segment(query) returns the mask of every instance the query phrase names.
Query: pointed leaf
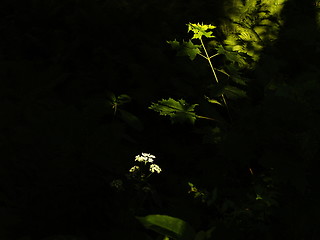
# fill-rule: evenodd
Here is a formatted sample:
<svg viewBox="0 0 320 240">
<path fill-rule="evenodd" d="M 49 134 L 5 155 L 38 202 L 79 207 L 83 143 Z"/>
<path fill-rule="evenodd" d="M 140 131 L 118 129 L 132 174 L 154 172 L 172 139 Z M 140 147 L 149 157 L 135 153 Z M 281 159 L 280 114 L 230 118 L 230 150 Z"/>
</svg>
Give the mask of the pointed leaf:
<svg viewBox="0 0 320 240">
<path fill-rule="evenodd" d="M 181 99 L 177 101 L 171 98 L 170 98 L 166 100 L 164 99 L 157 102 L 159 103 L 152 103 L 152 105 L 148 108 L 160 113 L 160 115 L 168 116 L 172 117 L 171 118 L 172 123 L 177 122 L 189 122 L 194 123 L 197 116 L 196 115 L 194 111 L 194 108 L 199 104 L 195 104 L 191 105 L 186 103 L 185 100 Z"/>
<path fill-rule="evenodd" d="M 174 41 L 167 41 L 167 43 L 171 45 L 172 48 L 178 50 L 180 47 L 180 43 L 176 40 L 172 40 Z"/>
<path fill-rule="evenodd" d="M 216 36 L 212 36 L 212 31 L 208 31 L 209 29 L 213 29 L 217 27 L 209 24 L 208 25 L 204 24 L 195 24 L 189 23 L 188 26 L 188 32 L 191 31 L 194 33 L 192 39 L 201 39 L 203 35 L 204 36 L 208 38 L 213 38 Z"/>
<path fill-rule="evenodd" d="M 182 47 L 178 53 L 177 55 L 180 56 L 187 56 L 191 59 L 189 60 L 194 60 L 197 54 L 201 53 L 200 49 L 198 48 L 201 48 L 201 45 L 197 45 L 193 44 L 191 40 L 190 40 L 187 42 L 183 41 Z"/>
<path fill-rule="evenodd" d="M 209 97 L 205 96 L 205 98 L 206 98 L 208 102 L 220 105 L 222 106 L 222 104 L 218 101 L 214 99 L 210 99 Z"/>
<path fill-rule="evenodd" d="M 167 41 L 171 46 L 171 47 L 177 51 L 177 56 L 187 56 L 192 60 L 194 60 L 197 54 L 201 53 L 200 49 L 198 48 L 201 48 L 201 45 L 195 45 L 191 40 L 187 41 L 184 41 L 184 39 L 181 45 L 178 41 L 174 40 L 175 41 Z"/>
<path fill-rule="evenodd" d="M 197 55 L 197 54 L 201 53 L 200 49 L 198 48 L 201 48 L 201 45 L 192 44 L 194 43 L 191 40 L 187 41 L 187 42 L 183 40 L 181 45 L 177 40 L 173 40 L 175 41 L 167 41 L 171 46 L 171 47 L 177 51 L 177 56 L 187 56 L 191 59 L 189 60 L 194 60 Z"/>
</svg>

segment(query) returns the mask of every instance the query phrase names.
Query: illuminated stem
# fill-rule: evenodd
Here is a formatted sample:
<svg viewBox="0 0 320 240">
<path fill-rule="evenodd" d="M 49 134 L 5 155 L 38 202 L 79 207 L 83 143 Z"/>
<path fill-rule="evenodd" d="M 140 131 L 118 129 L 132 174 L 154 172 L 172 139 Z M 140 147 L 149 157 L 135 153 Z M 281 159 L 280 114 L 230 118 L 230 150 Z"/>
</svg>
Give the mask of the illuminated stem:
<svg viewBox="0 0 320 240">
<path fill-rule="evenodd" d="M 203 42 L 201 38 L 200 39 L 201 43 L 205 53 L 206 58 L 208 61 L 210 66 L 215 78 L 216 82 L 219 83 L 218 79 L 212 64 L 210 58 L 210 56 L 208 54 Z"/>
<path fill-rule="evenodd" d="M 199 55 L 206 59 L 207 59 L 207 57 L 200 53 L 198 53 Z"/>
<path fill-rule="evenodd" d="M 205 57 L 208 61 L 212 71 L 214 75 L 215 80 L 218 84 L 219 82 L 219 81 L 214 68 L 211 61 L 211 57 L 209 56 L 204 44 L 201 38 L 199 38 L 202 46 L 204 50 L 205 54 Z M 231 120 L 231 117 L 228 106 L 226 100 L 224 96 L 224 94 L 221 95 L 224 103 L 226 107 L 228 114 Z"/>
<path fill-rule="evenodd" d="M 219 120 L 207 117 L 203 116 L 196 115 L 197 118 L 205 119 L 214 121 L 218 121 L 219 123 Z"/>
<path fill-rule="evenodd" d="M 210 59 L 221 54 L 218 53 L 210 57 Z"/>
</svg>

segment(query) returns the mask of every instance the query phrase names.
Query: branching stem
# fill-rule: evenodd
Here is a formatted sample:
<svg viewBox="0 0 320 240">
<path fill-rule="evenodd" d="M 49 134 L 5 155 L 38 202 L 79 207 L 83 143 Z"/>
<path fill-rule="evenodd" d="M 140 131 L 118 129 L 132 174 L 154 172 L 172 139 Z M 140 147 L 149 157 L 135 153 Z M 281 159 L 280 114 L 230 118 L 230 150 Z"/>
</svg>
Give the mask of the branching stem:
<svg viewBox="0 0 320 240">
<path fill-rule="evenodd" d="M 211 61 L 211 57 L 209 55 L 201 38 L 199 38 L 199 39 L 204 50 L 205 56 L 204 56 L 207 60 L 209 63 L 211 69 L 214 75 L 215 80 L 218 84 L 219 82 L 219 81 L 214 68 Z M 230 119 L 232 119 L 230 114 L 228 106 L 226 100 L 224 96 L 224 94 L 221 95 L 225 106 L 226 106 L 227 111 Z M 214 54 L 212 57 L 215 56 Z"/>
</svg>

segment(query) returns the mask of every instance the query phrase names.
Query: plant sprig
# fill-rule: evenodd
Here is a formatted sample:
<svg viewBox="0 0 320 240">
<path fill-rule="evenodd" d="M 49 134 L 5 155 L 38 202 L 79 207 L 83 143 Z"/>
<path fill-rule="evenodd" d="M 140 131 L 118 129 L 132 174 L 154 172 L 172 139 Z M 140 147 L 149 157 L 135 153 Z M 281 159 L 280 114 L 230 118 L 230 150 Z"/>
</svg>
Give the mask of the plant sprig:
<svg viewBox="0 0 320 240">
<path fill-rule="evenodd" d="M 212 63 L 212 58 L 213 58 L 221 54 L 219 53 L 210 56 L 207 50 L 203 41 L 203 37 L 210 38 L 216 38 L 213 34 L 212 30 L 216 28 L 216 26 L 208 24 L 202 24 L 198 23 L 196 24 L 191 23 L 187 24 L 188 28 L 188 32 L 194 32 L 192 37 L 187 43 L 184 39 L 181 45 L 177 40 L 171 41 L 166 41 L 171 45 L 173 49 L 177 50 L 177 56 L 188 56 L 193 61 L 197 55 L 199 55 L 207 60 L 214 76 L 215 81 L 218 85 L 219 81 L 215 69 Z M 231 117 L 228 106 L 224 94 L 221 95 L 224 104 L 228 112 L 230 119 Z M 191 40 L 196 39 L 200 41 L 200 45 L 194 44 Z"/>
</svg>

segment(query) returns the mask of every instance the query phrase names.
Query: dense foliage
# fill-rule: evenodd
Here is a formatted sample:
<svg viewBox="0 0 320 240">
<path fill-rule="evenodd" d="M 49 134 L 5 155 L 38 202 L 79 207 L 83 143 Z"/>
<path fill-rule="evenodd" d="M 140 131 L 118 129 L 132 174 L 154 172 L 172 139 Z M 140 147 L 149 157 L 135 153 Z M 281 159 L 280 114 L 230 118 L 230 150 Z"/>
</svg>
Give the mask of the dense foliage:
<svg viewBox="0 0 320 240">
<path fill-rule="evenodd" d="M 0 211 L 0 239 L 7 240 L 162 239 L 317 239 L 320 234 L 318 198 L 317 170 L 320 136 L 319 2 L 314 0 L 218 0 L 108 1 L 102 0 L 26 1 L 4 0 L 0 10 Z"/>
</svg>

